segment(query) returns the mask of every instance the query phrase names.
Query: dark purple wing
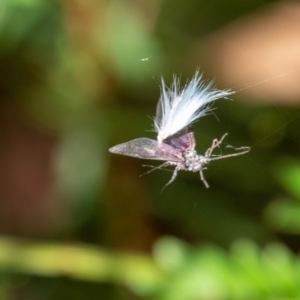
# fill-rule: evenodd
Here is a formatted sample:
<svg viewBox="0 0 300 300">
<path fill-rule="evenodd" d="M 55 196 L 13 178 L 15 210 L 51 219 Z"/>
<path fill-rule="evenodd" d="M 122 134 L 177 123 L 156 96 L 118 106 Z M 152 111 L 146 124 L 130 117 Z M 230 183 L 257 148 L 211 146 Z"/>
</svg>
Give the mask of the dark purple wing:
<svg viewBox="0 0 300 300">
<path fill-rule="evenodd" d="M 133 140 L 115 146 L 109 149 L 110 152 L 117 154 L 135 157 L 145 159 L 160 160 L 180 162 L 184 159 L 183 158 L 181 153 L 182 152 L 168 144 L 163 143 L 159 143 L 155 140 L 150 139 L 146 138 L 141 138 Z"/>
<path fill-rule="evenodd" d="M 191 125 L 184 128 L 180 131 L 172 136 L 164 140 L 165 143 L 171 145 L 171 146 L 181 150 L 182 151 L 194 150 L 195 146 L 195 141 L 193 129 Z M 162 118 L 163 112 L 162 105 L 163 101 L 161 97 L 157 105 L 156 114 L 156 122 L 160 123 Z M 165 92 L 168 93 L 169 98 L 173 101 L 179 101 L 181 97 L 175 97 L 174 93 L 170 90 L 169 90 Z"/>
<path fill-rule="evenodd" d="M 165 143 L 171 145 L 171 146 L 181 150 L 182 151 L 194 150 L 195 146 L 196 142 L 195 144 L 194 132 L 191 125 L 187 127 L 184 128 L 184 129 L 172 136 L 167 138 L 168 139 L 164 140 Z"/>
</svg>

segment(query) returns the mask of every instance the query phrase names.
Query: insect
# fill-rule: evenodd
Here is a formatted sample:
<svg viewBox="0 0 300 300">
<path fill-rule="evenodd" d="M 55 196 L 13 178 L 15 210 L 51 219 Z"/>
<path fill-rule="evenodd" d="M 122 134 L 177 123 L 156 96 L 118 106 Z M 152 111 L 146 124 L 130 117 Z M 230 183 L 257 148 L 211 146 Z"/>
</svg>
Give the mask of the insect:
<svg viewBox="0 0 300 300">
<path fill-rule="evenodd" d="M 235 92 L 228 90 L 219 90 L 213 87 L 212 83 L 206 84 L 202 79 L 202 75 L 197 71 L 191 81 L 189 82 L 181 89 L 179 79 L 175 76 L 172 84 L 170 88 L 166 87 L 163 78 L 162 80 L 161 95 L 157 107 L 156 116 L 154 120 L 154 129 L 157 133 L 157 140 L 146 138 L 139 138 L 114 146 L 108 150 L 113 153 L 144 159 L 165 161 L 164 163 L 146 173 L 168 166 L 174 166 L 175 168 L 170 180 L 165 187 L 172 183 L 180 170 L 196 172 L 200 172 L 200 178 L 206 188 L 210 187 L 204 177 L 203 170 L 206 170 L 209 163 L 214 160 L 218 160 L 245 154 L 250 151 L 250 147 L 244 147 L 234 148 L 237 152 L 225 155 L 213 155 L 214 149 L 220 146 L 227 135 L 227 132 L 219 139 L 214 139 L 210 148 L 207 149 L 204 155 L 199 155 L 195 150 L 196 144 L 192 125 L 196 120 L 210 112 L 212 102 L 221 98 L 225 98 Z"/>
</svg>

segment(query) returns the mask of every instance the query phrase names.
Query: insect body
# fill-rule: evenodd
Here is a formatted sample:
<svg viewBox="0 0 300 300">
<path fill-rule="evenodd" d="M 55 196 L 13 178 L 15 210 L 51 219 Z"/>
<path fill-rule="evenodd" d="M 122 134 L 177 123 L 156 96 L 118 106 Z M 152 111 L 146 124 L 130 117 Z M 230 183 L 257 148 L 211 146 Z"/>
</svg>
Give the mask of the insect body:
<svg viewBox="0 0 300 300">
<path fill-rule="evenodd" d="M 220 140 L 215 139 L 204 155 L 198 155 L 195 149 L 195 142 L 194 133 L 191 124 L 199 118 L 207 114 L 210 110 L 209 104 L 213 101 L 227 96 L 233 93 L 232 91 L 220 90 L 212 88 L 211 84 L 206 85 L 201 81 L 201 77 L 197 71 L 192 80 L 180 91 L 179 80 L 175 76 L 173 84 L 170 89 L 167 89 L 162 80 L 162 94 L 158 103 L 156 117 L 154 121 L 155 131 L 158 133 L 157 140 L 145 138 L 140 138 L 117 145 L 108 150 L 113 153 L 145 159 L 166 161 L 164 163 L 148 172 L 148 173 L 166 166 L 174 166 L 175 168 L 171 179 L 166 186 L 173 182 L 177 175 L 178 171 L 182 170 L 196 172 L 200 171 L 200 177 L 207 189 L 209 186 L 204 177 L 203 173 L 210 161 L 241 155 L 250 151 L 250 147 L 245 147 L 235 148 L 238 152 L 226 155 L 213 155 L 213 150 L 221 145 L 227 134 L 224 134 Z"/>
</svg>

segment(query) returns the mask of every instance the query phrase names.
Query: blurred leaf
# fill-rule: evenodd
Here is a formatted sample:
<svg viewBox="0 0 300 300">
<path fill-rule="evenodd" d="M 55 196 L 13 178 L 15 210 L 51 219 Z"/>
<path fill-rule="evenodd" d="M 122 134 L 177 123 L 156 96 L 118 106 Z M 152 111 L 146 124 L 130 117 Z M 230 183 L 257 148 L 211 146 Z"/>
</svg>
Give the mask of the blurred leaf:
<svg viewBox="0 0 300 300">
<path fill-rule="evenodd" d="M 272 289 L 277 293 L 282 296 L 287 295 L 292 298 L 297 298 L 299 295 L 299 289 L 300 277 L 298 272 L 299 268 L 299 258 L 294 259 L 292 254 L 287 248 L 280 244 L 274 244 L 269 246 L 263 251 L 262 256 L 263 263 L 266 271 L 266 277 L 269 284 Z"/>
<path fill-rule="evenodd" d="M 274 167 L 275 174 L 278 179 L 284 188 L 299 201 L 300 201 L 300 162 L 298 159 L 291 157 L 282 157 L 276 163 Z"/>
<path fill-rule="evenodd" d="M 154 251 L 154 258 L 161 268 L 165 270 L 170 272 L 175 271 L 179 269 L 185 265 L 187 259 L 186 254 L 187 256 L 187 246 L 181 241 L 170 237 L 168 238 L 166 237 L 161 239 L 155 244 Z"/>
<path fill-rule="evenodd" d="M 266 220 L 270 225 L 278 230 L 288 233 L 296 234 L 300 234 L 300 205 L 298 201 L 296 202 L 290 199 L 286 199 L 280 198 L 282 199 L 273 200 L 266 208 L 264 214 Z"/>
<path fill-rule="evenodd" d="M 48 15 L 49 9 L 53 4 L 52 8 L 55 7 L 54 2 L 52 1 L 46 4 L 42 1 L 34 0 L 16 0 L 12 1 L 2 0 L 0 6 L 0 38 L 2 42 L 0 44 L 0 53 L 8 53 L 15 50 L 21 43 L 29 40 L 34 39 L 38 36 L 42 37 L 37 34 L 33 35 L 31 34 L 33 30 L 37 28 L 38 24 Z M 46 29 L 41 27 L 38 29 Z M 45 36 L 43 36 L 43 37 L 45 41 Z"/>
<path fill-rule="evenodd" d="M 236 264 L 237 269 L 242 276 L 243 284 L 240 286 L 244 287 L 244 293 L 248 293 L 253 297 L 262 297 L 262 296 L 266 297 L 268 293 L 268 286 L 260 256 L 260 252 L 257 246 L 253 242 L 249 241 L 239 241 L 234 244 L 232 248 L 233 259 Z"/>
<path fill-rule="evenodd" d="M 114 0 L 109 2 L 109 6 L 107 14 L 107 32 L 103 35 L 98 34 L 100 39 L 99 41 L 101 48 L 106 49 L 112 59 L 112 63 L 120 75 L 130 84 L 140 84 L 144 79 L 149 78 L 149 73 L 152 74 L 157 72 L 154 70 L 162 70 L 163 66 L 163 62 L 161 56 L 161 52 L 158 43 L 153 36 L 151 36 L 146 28 L 145 20 L 135 12 L 130 7 L 125 1 Z M 146 68 L 149 72 L 145 72 L 145 64 L 142 60 L 149 57 L 150 61 Z"/>
</svg>

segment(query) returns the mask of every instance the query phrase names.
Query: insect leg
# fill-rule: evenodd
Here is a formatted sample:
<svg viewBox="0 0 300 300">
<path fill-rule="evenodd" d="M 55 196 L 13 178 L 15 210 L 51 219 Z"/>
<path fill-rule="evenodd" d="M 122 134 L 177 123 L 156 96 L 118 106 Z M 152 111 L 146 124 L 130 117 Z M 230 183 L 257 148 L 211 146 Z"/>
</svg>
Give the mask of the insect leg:
<svg viewBox="0 0 300 300">
<path fill-rule="evenodd" d="M 200 178 L 203 183 L 207 189 L 208 187 L 209 189 L 209 185 L 205 179 L 203 171 L 205 169 L 201 169 L 200 172 Z"/>
<path fill-rule="evenodd" d="M 169 182 L 166 184 L 165 185 L 161 191 L 161 192 L 169 185 L 174 181 L 177 175 L 179 170 L 180 170 L 180 166 L 176 166 L 176 168 L 175 168 L 172 176 Z"/>
</svg>

